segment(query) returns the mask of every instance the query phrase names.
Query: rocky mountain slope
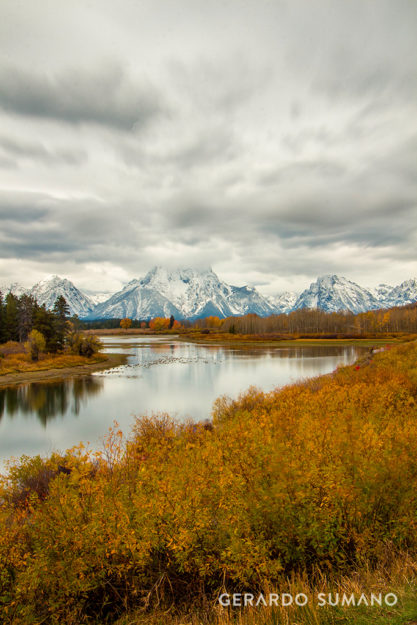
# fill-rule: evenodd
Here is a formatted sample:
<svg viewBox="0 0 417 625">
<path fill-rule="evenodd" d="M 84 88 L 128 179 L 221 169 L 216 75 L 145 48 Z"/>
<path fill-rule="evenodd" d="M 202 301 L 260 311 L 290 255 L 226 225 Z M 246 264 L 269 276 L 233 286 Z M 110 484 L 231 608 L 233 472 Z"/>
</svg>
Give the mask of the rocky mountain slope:
<svg viewBox="0 0 417 625">
<path fill-rule="evenodd" d="M 368 290 L 345 278 L 334 275 L 326 275 L 320 277 L 306 289 L 301 293 L 294 305 L 294 310 L 305 308 L 317 308 L 329 312 L 343 310 L 349 310 L 356 313 L 379 308 L 382 306 L 377 298 Z"/>
<path fill-rule="evenodd" d="M 91 314 L 98 318 L 106 318 L 128 316 L 133 318 L 144 319 L 157 316 L 171 316 L 191 319 L 213 315 L 224 317 L 252 312 L 263 316 L 274 313 L 275 309 L 255 288 L 245 286 L 241 287 L 232 286 L 222 282 L 212 270 L 198 271 L 189 268 L 170 271 L 162 267 L 156 266 L 142 280 L 134 280 L 108 300 L 98 305 Z"/>
<path fill-rule="evenodd" d="M 77 314 L 80 317 L 86 317 L 93 310 L 94 305 L 90 298 L 83 293 L 69 280 L 55 275 L 46 278 L 32 287 L 29 292 L 37 301 L 41 305 L 45 304 L 48 309 L 53 308 L 55 302 L 58 297 L 62 295 L 66 300 L 70 309 L 71 315 Z"/>
<path fill-rule="evenodd" d="M 210 269 L 199 271 L 189 268 L 170 270 L 157 265 L 141 279 L 134 279 L 118 292 L 112 295 L 83 293 L 70 280 L 54 275 L 43 280 L 28 290 L 16 283 L 0 290 L 5 294 L 10 290 L 18 296 L 26 292 L 34 296 L 38 302 L 52 308 L 58 296 L 63 295 L 69 304 L 71 314 L 76 314 L 81 318 L 91 319 L 128 317 L 136 319 L 150 319 L 158 316 L 193 319 L 214 315 L 221 318 L 252 313 L 262 316 L 284 313 L 305 308 L 317 308 L 327 311 L 350 310 L 355 313 L 380 308 L 399 306 L 417 301 L 417 279 L 406 280 L 397 286 L 382 284 L 373 289 L 367 289 L 345 278 L 334 275 L 321 276 L 299 295 L 293 292 L 285 292 L 272 297 L 265 297 L 253 287 L 245 286 L 239 287 L 230 285 L 223 281 Z"/>
</svg>

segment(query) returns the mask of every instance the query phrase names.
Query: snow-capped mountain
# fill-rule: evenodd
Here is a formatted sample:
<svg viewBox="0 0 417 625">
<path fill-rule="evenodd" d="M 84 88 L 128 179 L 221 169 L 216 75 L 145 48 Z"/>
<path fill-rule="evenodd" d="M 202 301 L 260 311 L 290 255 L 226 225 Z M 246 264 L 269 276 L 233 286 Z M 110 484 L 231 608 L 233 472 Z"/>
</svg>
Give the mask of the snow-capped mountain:
<svg viewBox="0 0 417 625">
<path fill-rule="evenodd" d="M 70 309 L 71 316 L 75 314 L 80 317 L 84 317 L 88 315 L 94 307 L 93 303 L 88 297 L 75 287 L 73 283 L 66 279 L 54 275 L 46 278 L 35 285 L 29 292 L 37 301 L 41 305 L 45 304 L 48 309 L 52 309 L 58 296 L 63 296 L 66 300 Z"/>
<path fill-rule="evenodd" d="M 334 275 L 326 275 L 318 278 L 316 282 L 312 283 L 308 289 L 304 290 L 298 298 L 294 306 L 294 310 L 305 308 L 318 308 L 328 312 L 332 312 L 342 310 L 349 310 L 355 313 L 381 308 L 381 304 L 375 296 L 368 290 L 345 278 Z"/>
<path fill-rule="evenodd" d="M 172 315 L 177 318 L 196 318 L 214 315 L 221 317 L 244 314 L 251 312 L 264 316 L 275 312 L 274 307 L 254 288 L 245 286 L 241 287 L 232 286 L 222 282 L 212 270 L 198 271 L 188 268 L 169 271 L 171 270 L 156 265 L 142 280 L 133 280 L 120 291 L 94 309 L 90 316 L 97 318 L 107 318 L 128 316 L 132 318 L 144 319 L 160 316 L 166 317 Z"/>
<path fill-rule="evenodd" d="M 388 294 L 392 291 L 394 287 L 390 285 L 384 283 L 380 283 L 377 287 L 368 289 L 372 294 L 379 302 L 383 303 L 386 298 L 387 298 Z"/>
<path fill-rule="evenodd" d="M 198 271 L 190 268 L 171 270 L 157 266 L 147 273 L 144 278 L 131 280 L 123 289 L 111 296 L 107 293 L 84 294 L 70 281 L 55 275 L 42 280 L 29 290 L 16 283 L 0 289 L 4 296 L 10 291 L 17 296 L 27 293 L 35 297 L 38 302 L 52 309 L 59 295 L 64 296 L 70 308 L 71 313 L 87 319 L 114 318 L 150 319 L 158 316 L 167 317 L 173 315 L 177 319 L 195 319 L 213 315 L 223 317 L 255 313 L 261 316 L 285 313 L 304 308 L 317 308 L 327 311 L 349 310 L 357 312 L 403 305 L 417 302 L 417 279 L 407 280 L 395 287 L 383 283 L 372 289 L 366 289 L 351 281 L 336 275 L 321 276 L 299 295 L 292 292 L 285 292 L 272 297 L 265 297 L 254 288 L 246 286 L 236 287 L 223 282 L 212 270 Z"/>
<path fill-rule="evenodd" d="M 289 312 L 293 310 L 298 297 L 298 293 L 286 291 L 275 296 L 271 296 L 266 299 L 275 310 L 275 314 L 285 313 Z"/>
<path fill-rule="evenodd" d="M 88 290 L 83 291 L 83 292 L 86 296 L 92 303 L 95 306 L 111 298 L 113 294 L 114 293 L 107 291 L 99 292 L 95 292 Z"/>
<path fill-rule="evenodd" d="M 130 282 L 120 291 L 116 293 L 107 300 L 97 305 L 89 316 L 96 319 L 105 318 L 119 318 L 128 317 L 134 319 L 150 319 L 156 317 L 168 317 L 173 315 L 180 319 L 181 313 L 168 299 L 153 289 L 143 288 L 140 280 L 135 279 Z"/>
<path fill-rule="evenodd" d="M 381 301 L 386 308 L 397 306 L 400 306 L 416 302 L 417 300 L 417 279 L 410 279 L 403 282 L 399 285 L 391 288 L 391 290 L 387 292 Z"/>
</svg>

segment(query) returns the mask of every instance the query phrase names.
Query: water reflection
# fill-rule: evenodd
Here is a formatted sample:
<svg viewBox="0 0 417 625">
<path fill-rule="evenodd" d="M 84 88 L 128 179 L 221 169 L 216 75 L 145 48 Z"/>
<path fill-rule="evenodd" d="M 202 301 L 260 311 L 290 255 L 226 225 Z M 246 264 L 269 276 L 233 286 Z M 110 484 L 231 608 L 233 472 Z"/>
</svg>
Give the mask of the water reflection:
<svg viewBox="0 0 417 625">
<path fill-rule="evenodd" d="M 28 384 L 0 390 L 0 471 L 2 460 L 13 455 L 47 453 L 57 449 L 64 450 L 82 441 L 90 441 L 95 448 L 116 419 L 124 432 L 129 433 L 135 415 L 151 414 L 155 412 L 167 412 L 179 419 L 201 420 L 210 416 L 214 399 L 224 394 L 234 397 L 253 384 L 266 391 L 286 384 L 332 371 L 340 364 L 350 364 L 358 356 L 359 348 L 352 346 L 259 347 L 247 346 L 240 347 L 185 343 L 175 339 L 131 337 L 104 337 L 106 352 L 124 352 L 128 357 L 125 365 L 88 376 L 56 382 Z"/>
<path fill-rule="evenodd" d="M 104 381 L 99 378 L 91 376 L 57 382 L 41 383 L 33 383 L 4 389 L 0 389 L 0 421 L 5 413 L 11 418 L 18 414 L 31 417 L 35 414 L 45 428 L 49 420 L 68 414 L 79 415 L 82 405 L 89 396 L 94 396 L 104 390 Z"/>
</svg>

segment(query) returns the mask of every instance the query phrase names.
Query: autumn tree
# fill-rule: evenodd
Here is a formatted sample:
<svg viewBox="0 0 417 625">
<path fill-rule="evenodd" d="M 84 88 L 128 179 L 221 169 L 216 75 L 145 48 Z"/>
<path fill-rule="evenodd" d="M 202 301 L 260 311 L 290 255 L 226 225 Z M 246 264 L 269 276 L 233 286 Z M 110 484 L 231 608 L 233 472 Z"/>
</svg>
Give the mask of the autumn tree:
<svg viewBox="0 0 417 625">
<path fill-rule="evenodd" d="M 169 327 L 170 319 L 168 318 L 156 317 L 149 322 L 149 327 L 150 329 L 155 331 L 168 329 Z"/>
<path fill-rule="evenodd" d="M 45 351 L 46 342 L 44 337 L 38 330 L 32 329 L 28 336 L 28 340 L 26 346 L 30 353 L 32 361 L 37 361 L 39 358 L 39 353 Z"/>
<path fill-rule="evenodd" d="M 122 318 L 120 322 L 120 327 L 125 330 L 127 330 L 131 327 L 132 323 L 132 320 L 129 318 Z"/>
</svg>

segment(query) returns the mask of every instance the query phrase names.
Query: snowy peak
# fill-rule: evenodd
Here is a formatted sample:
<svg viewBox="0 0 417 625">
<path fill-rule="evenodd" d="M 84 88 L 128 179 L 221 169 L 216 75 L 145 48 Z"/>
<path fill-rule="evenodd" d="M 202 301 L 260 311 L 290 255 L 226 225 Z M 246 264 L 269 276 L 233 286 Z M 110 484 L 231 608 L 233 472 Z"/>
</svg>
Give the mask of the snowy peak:
<svg viewBox="0 0 417 625">
<path fill-rule="evenodd" d="M 168 269 L 161 266 L 155 266 L 142 278 L 132 280 L 115 294 L 101 293 L 86 294 L 82 292 L 69 280 L 56 275 L 46 277 L 29 290 L 16 283 L 7 288 L 0 288 L 4 296 L 10 291 L 17 296 L 27 293 L 35 297 L 39 304 L 52 308 L 60 294 L 65 298 L 72 314 L 76 314 L 81 318 L 97 319 L 102 318 L 116 318 L 149 319 L 160 316 L 167 317 L 173 315 L 177 319 L 195 319 L 213 315 L 221 318 L 252 313 L 262 316 L 285 313 L 304 308 L 317 308 L 329 312 L 343 310 L 349 310 L 355 313 L 375 309 L 406 305 L 417 301 L 417 279 L 409 279 L 396 286 L 381 284 L 372 289 L 366 289 L 347 279 L 333 274 L 321 276 L 299 295 L 292 292 L 285 292 L 272 297 L 266 297 L 259 293 L 256 288 L 248 286 L 237 287 L 222 281 L 211 268 L 200 270 L 189 268 Z"/>
<path fill-rule="evenodd" d="M 107 300 L 111 297 L 113 293 L 108 291 L 99 292 L 95 292 L 88 290 L 83 292 L 85 293 L 84 294 L 92 303 L 95 306 Z"/>
<path fill-rule="evenodd" d="M 172 270 L 156 265 L 140 280 L 134 280 L 107 301 L 97 307 L 91 315 L 97 318 L 128 316 L 139 319 L 146 319 L 158 316 L 168 317 L 172 314 L 178 319 L 187 318 L 191 319 L 214 315 L 223 318 L 229 316 L 255 312 L 263 316 L 275 312 L 274 307 L 252 287 L 236 287 L 222 282 L 211 268 L 200 271 L 190 268 L 181 268 Z"/>
<path fill-rule="evenodd" d="M 75 287 L 73 283 L 67 279 L 60 277 L 56 275 L 52 275 L 38 282 L 29 292 L 37 301 L 41 305 L 45 305 L 47 309 L 52 309 L 58 297 L 63 296 L 66 300 L 70 309 L 70 314 L 73 315 L 75 314 L 81 317 L 88 315 L 94 307 L 93 301 Z"/>
<path fill-rule="evenodd" d="M 384 283 L 380 283 L 377 287 L 370 289 L 368 289 L 376 299 L 382 303 L 393 289 L 394 287 L 390 285 Z"/>
<path fill-rule="evenodd" d="M 368 290 L 345 278 L 334 275 L 325 275 L 320 277 L 307 289 L 301 293 L 294 306 L 294 309 L 311 308 L 317 308 L 329 312 L 335 312 L 341 310 L 349 310 L 355 313 L 380 308 L 381 304 L 375 296 Z"/>
<path fill-rule="evenodd" d="M 383 299 L 384 307 L 389 307 L 400 306 L 416 302 L 417 300 L 417 279 L 409 279 L 394 287 L 389 292 L 388 291 Z"/>
<path fill-rule="evenodd" d="M 275 309 L 277 314 L 289 312 L 293 310 L 298 297 L 298 293 L 287 291 L 280 293 L 275 296 L 271 296 L 267 298 L 272 307 Z"/>
</svg>

